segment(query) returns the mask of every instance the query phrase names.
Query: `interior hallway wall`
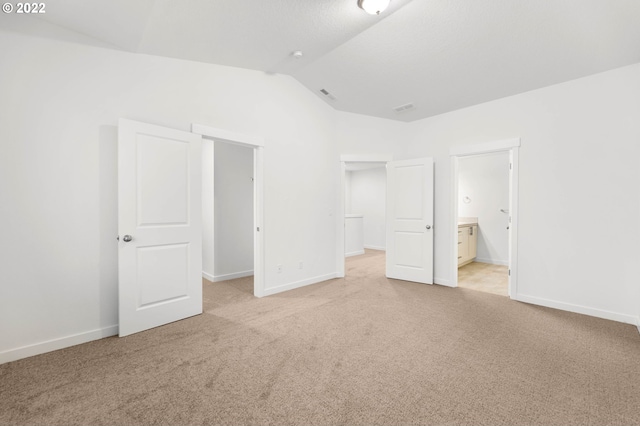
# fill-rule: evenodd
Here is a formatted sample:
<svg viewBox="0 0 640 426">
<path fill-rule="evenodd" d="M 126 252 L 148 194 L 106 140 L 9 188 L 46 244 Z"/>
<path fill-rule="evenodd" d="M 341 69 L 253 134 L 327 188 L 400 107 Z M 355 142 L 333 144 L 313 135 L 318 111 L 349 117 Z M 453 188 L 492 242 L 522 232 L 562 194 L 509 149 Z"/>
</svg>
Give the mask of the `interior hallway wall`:
<svg viewBox="0 0 640 426">
<path fill-rule="evenodd" d="M 478 229 L 477 252 L 476 261 L 481 262 L 502 265 L 508 265 L 509 252 L 508 247 L 508 215 L 500 210 L 509 210 L 509 152 L 500 152 L 490 154 L 464 157 L 460 157 L 458 171 L 459 175 L 458 216 L 463 217 L 478 217 Z M 469 202 L 464 202 L 466 197 Z"/>
<path fill-rule="evenodd" d="M 350 173 L 350 204 L 348 212 L 355 214 L 363 214 L 364 247 L 369 249 L 386 250 L 385 212 L 386 208 L 386 169 L 385 166 L 362 170 L 355 170 Z"/>
<path fill-rule="evenodd" d="M 252 275 L 254 258 L 253 223 L 254 216 L 253 195 L 253 149 L 237 145 L 215 141 L 214 162 L 214 182 L 215 190 L 214 194 L 215 226 L 214 231 L 215 249 L 214 281 L 218 281 Z"/>
<path fill-rule="evenodd" d="M 637 284 L 640 230 L 631 226 L 640 216 L 639 169 L 640 147 L 640 64 L 629 66 L 410 123 L 412 139 L 408 147 L 407 157 L 430 156 L 435 157 L 435 282 L 451 285 L 452 263 L 452 229 L 451 192 L 450 147 L 521 137 L 520 162 L 517 297 L 521 300 L 631 323 L 637 322 L 640 311 L 640 288 Z"/>
</svg>

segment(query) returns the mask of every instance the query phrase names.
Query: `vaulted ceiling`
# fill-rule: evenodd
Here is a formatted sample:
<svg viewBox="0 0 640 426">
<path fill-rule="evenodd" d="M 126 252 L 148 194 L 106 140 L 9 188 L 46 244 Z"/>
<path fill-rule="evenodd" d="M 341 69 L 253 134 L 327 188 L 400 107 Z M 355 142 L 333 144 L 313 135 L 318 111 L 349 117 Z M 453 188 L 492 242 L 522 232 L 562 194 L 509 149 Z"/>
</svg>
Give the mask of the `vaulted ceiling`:
<svg viewBox="0 0 640 426">
<path fill-rule="evenodd" d="M 640 0 L 392 0 L 390 8 L 378 16 L 368 15 L 358 8 L 354 0 L 50 0 L 42 19 L 111 44 L 126 51 L 191 60 L 291 75 L 314 93 L 339 110 L 404 121 L 411 121 L 631 64 L 640 62 Z M 411 103 L 413 107 L 397 113 L 393 108 Z M 291 53 L 297 50 L 304 52 L 302 58 L 296 59 Z"/>
</svg>

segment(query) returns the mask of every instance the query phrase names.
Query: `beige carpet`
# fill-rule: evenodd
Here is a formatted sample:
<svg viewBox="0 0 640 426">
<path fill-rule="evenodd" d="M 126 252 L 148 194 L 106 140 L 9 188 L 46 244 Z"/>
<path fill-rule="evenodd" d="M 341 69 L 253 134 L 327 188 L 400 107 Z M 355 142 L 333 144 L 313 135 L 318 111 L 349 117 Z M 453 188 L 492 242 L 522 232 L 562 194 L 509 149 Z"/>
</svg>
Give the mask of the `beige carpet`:
<svg viewBox="0 0 640 426">
<path fill-rule="evenodd" d="M 465 288 L 492 293 L 504 296 L 508 296 L 508 267 L 506 266 L 476 262 L 472 262 L 458 269 L 458 286 Z"/>
<path fill-rule="evenodd" d="M 640 336 L 633 326 L 515 302 L 503 297 L 475 291 L 386 280 L 381 254 L 373 252 L 348 259 L 348 277 L 261 299 L 252 298 L 250 278 L 205 285 L 205 314 L 121 339 L 109 338 L 0 366 L 0 425 L 201 425 L 205 424 L 318 425 L 432 424 L 453 425 L 640 425 Z"/>
</svg>

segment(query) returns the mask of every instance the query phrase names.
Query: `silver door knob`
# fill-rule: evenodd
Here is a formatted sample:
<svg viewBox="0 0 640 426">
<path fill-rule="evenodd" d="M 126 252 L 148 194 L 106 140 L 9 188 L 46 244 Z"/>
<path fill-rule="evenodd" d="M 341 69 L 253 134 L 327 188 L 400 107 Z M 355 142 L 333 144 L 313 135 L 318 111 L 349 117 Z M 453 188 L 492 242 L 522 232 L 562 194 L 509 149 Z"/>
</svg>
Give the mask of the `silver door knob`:
<svg viewBox="0 0 640 426">
<path fill-rule="evenodd" d="M 123 241 L 125 242 L 129 242 L 132 241 L 132 236 L 130 235 L 126 235 L 123 237 Z"/>
<path fill-rule="evenodd" d="M 426 225 L 426 229 L 429 230 L 431 229 L 431 226 L 430 225 Z"/>
</svg>

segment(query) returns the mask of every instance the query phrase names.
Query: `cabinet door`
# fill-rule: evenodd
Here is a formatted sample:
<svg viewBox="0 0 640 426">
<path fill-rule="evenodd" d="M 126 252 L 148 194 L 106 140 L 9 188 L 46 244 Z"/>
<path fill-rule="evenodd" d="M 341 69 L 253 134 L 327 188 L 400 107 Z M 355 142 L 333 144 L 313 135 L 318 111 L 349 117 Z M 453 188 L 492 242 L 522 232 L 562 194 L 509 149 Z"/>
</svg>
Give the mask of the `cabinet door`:
<svg viewBox="0 0 640 426">
<path fill-rule="evenodd" d="M 468 259 L 472 259 L 476 257 L 477 255 L 477 241 L 478 227 L 476 226 L 471 226 L 467 229 L 469 230 L 468 247 Z"/>
<path fill-rule="evenodd" d="M 469 259 L 468 251 L 468 247 L 469 235 L 467 227 L 458 228 L 458 265 L 459 265 L 465 262 Z"/>
</svg>

